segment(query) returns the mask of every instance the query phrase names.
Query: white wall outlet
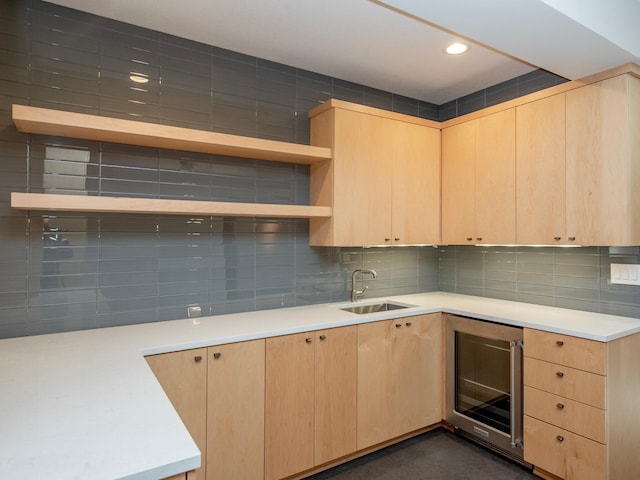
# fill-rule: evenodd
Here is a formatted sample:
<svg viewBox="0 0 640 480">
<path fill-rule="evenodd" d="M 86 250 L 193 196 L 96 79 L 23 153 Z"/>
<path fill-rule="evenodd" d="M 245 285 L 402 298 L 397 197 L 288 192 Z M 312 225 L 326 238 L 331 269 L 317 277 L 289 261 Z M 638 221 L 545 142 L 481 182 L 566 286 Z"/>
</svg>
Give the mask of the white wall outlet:
<svg viewBox="0 0 640 480">
<path fill-rule="evenodd" d="M 636 264 L 611 264 L 611 283 L 614 284 L 640 285 L 640 265 Z"/>
</svg>

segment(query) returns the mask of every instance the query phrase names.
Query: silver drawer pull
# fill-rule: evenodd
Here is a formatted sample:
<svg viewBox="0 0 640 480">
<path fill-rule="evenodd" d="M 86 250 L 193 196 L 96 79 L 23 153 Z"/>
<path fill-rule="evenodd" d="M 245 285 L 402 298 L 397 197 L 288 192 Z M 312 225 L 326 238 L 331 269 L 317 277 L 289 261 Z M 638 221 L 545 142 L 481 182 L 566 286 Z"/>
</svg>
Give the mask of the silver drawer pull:
<svg viewBox="0 0 640 480">
<path fill-rule="evenodd" d="M 222 354 L 219 352 L 215 352 L 213 355 L 214 358 L 217 359 L 221 358 Z"/>
<path fill-rule="evenodd" d="M 561 347 L 562 346 L 564 345 L 564 341 L 561 341 L 559 340 L 555 342 L 557 346 Z"/>
<path fill-rule="evenodd" d="M 320 335 L 319 338 L 320 340 L 324 340 L 326 339 L 326 335 Z"/>
<path fill-rule="evenodd" d="M 557 408 L 561 410 L 564 409 L 565 405 L 561 403 L 557 403 L 556 406 Z"/>
<path fill-rule="evenodd" d="M 397 328 L 401 328 L 402 326 L 402 324 L 395 324 L 396 329 Z"/>
<path fill-rule="evenodd" d="M 556 376 L 560 377 L 561 379 L 564 375 L 564 373 L 560 371 L 558 371 L 557 373 L 556 371 Z"/>
<path fill-rule="evenodd" d="M 194 359 L 195 362 L 200 362 L 202 360 L 202 356 L 198 355 L 199 356 L 195 356 Z"/>
<path fill-rule="evenodd" d="M 558 442 L 562 442 L 564 441 L 564 437 L 560 435 L 558 435 L 557 437 L 556 435 L 556 439 Z"/>
<path fill-rule="evenodd" d="M 305 338 L 305 342 L 307 343 L 311 343 L 312 341 L 312 339 L 310 338 Z"/>
</svg>

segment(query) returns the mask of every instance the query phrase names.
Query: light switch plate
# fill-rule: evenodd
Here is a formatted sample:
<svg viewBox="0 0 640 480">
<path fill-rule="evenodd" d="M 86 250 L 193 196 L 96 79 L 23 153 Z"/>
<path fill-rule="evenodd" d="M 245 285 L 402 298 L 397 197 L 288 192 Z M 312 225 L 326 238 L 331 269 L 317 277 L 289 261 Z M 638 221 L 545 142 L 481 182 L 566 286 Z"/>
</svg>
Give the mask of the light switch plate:
<svg viewBox="0 0 640 480">
<path fill-rule="evenodd" d="M 640 265 L 634 264 L 611 264 L 611 284 L 640 285 Z"/>
</svg>

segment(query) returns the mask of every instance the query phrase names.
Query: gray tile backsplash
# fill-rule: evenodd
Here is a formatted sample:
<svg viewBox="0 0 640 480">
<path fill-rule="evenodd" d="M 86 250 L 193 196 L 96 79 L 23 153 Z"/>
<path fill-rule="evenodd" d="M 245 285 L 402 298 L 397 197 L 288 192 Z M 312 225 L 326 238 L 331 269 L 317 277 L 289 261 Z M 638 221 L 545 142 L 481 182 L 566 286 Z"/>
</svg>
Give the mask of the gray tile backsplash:
<svg viewBox="0 0 640 480">
<path fill-rule="evenodd" d="M 16 103 L 308 144 L 309 138 L 308 110 L 331 97 L 436 120 L 447 118 L 562 81 L 546 72 L 536 72 L 441 106 L 110 20 L 36 0 L 0 0 L 0 265 L 0 338 L 185 318 L 188 306 L 201 305 L 203 315 L 217 314 L 348 300 L 351 274 L 354 268 L 375 268 L 380 276 L 369 282 L 368 296 L 446 290 L 637 316 L 639 301 L 636 287 L 612 288 L 607 282 L 609 256 L 606 249 L 579 249 L 566 255 L 556 250 L 504 249 L 489 252 L 471 247 L 343 248 L 309 247 L 307 219 L 235 218 L 139 215 L 27 214 L 9 207 L 10 191 L 76 193 L 228 201 L 309 204 L 309 168 L 304 166 L 18 133 L 11 120 L 11 105 Z M 147 83 L 130 82 L 131 73 L 148 79 Z M 632 254 L 623 261 L 638 261 Z"/>
<path fill-rule="evenodd" d="M 604 313 L 610 313 L 640 318 L 640 288 L 633 286 L 610 284 L 610 263 L 640 263 L 640 255 L 621 256 L 608 247 L 558 248 L 448 246 L 439 248 L 440 261 L 439 290 L 467 294 Z"/>
</svg>

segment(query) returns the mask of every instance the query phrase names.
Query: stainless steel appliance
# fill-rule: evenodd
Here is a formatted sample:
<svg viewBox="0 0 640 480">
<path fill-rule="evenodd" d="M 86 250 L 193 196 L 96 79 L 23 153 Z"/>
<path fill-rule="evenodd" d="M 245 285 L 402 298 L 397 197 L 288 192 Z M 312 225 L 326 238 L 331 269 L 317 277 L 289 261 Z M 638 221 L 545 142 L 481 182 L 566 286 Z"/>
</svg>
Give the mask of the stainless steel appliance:
<svg viewBox="0 0 640 480">
<path fill-rule="evenodd" d="M 445 324 L 446 376 L 446 421 L 454 427 L 454 431 L 514 460 L 523 465 L 531 467 L 523 458 L 522 429 L 523 412 L 522 405 L 522 328 L 452 315 L 447 315 Z"/>
</svg>

